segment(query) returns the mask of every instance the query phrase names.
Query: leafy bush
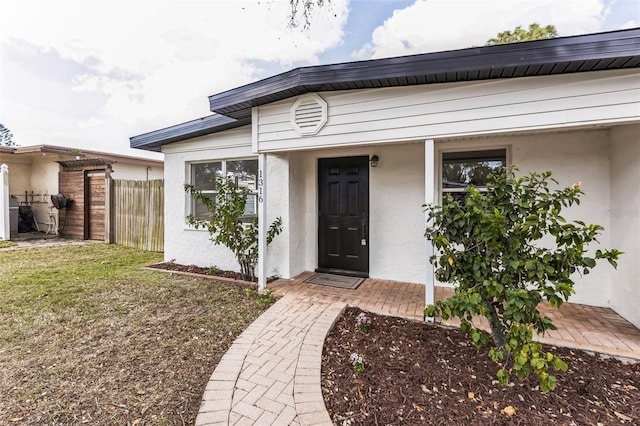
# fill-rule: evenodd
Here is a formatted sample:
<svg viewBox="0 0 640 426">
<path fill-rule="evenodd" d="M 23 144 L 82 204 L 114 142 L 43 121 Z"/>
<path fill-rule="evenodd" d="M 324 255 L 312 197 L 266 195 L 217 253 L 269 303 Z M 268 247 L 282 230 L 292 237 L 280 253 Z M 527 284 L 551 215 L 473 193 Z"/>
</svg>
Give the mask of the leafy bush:
<svg viewBox="0 0 640 426">
<path fill-rule="evenodd" d="M 497 374 L 500 384 L 507 385 L 513 370 L 519 378 L 527 377 L 533 372 L 538 376 L 543 392 L 555 388 L 555 377 L 549 373 L 549 369 L 566 370 L 567 366 L 559 357 L 551 353 L 544 353 L 540 344 L 532 341 L 534 331 L 541 333 L 556 329 L 551 319 L 540 314 L 536 307 L 544 299 L 557 308 L 574 293 L 574 273 L 588 274 L 598 259 L 606 259 L 616 268 L 620 250 L 596 250 L 594 255 L 588 255 L 586 247 L 594 241 L 603 229 L 600 225 L 587 225 L 581 221 L 567 222 L 561 215 L 562 209 L 579 203 L 580 183 L 561 189 L 549 190 L 549 181 L 557 182 L 551 178 L 551 172 L 530 175 L 516 178 L 513 168 L 490 178 L 486 193 L 471 185 L 462 199 L 456 200 L 448 196 L 441 205 L 425 205 L 429 220 L 425 235 L 433 243 L 435 252 L 431 259 L 438 281 L 456 284 L 453 296 L 424 309 L 427 316 L 441 315 L 445 319 L 455 316 L 461 319 L 461 329 L 469 333 L 476 346 L 480 347 L 489 343 L 489 338 L 472 324 L 472 317 L 477 314 L 486 317 L 490 325 L 494 343 L 489 356 L 501 366 Z"/>
<path fill-rule="evenodd" d="M 258 217 L 250 219 L 245 216 L 245 207 L 250 190 L 245 187 L 238 188 L 232 179 L 222 177 L 218 177 L 216 181 L 216 192 L 213 199 L 199 189 L 189 184 L 185 184 L 185 191 L 193 196 L 195 200 L 202 203 L 209 213 L 209 217 L 205 219 L 199 219 L 192 215 L 188 216 L 188 222 L 197 229 L 204 228 L 209 232 L 211 241 L 225 246 L 233 252 L 241 268 L 241 272 L 245 280 L 255 281 L 255 267 L 258 261 Z M 282 230 L 282 220 L 278 216 L 267 230 L 267 246 Z"/>
</svg>

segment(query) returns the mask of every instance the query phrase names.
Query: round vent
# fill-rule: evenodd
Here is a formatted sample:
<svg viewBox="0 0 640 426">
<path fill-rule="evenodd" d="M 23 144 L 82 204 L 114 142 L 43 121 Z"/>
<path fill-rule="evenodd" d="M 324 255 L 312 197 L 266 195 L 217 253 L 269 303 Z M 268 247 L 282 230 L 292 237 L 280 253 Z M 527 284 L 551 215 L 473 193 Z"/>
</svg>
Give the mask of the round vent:
<svg viewBox="0 0 640 426">
<path fill-rule="evenodd" d="M 327 103 L 321 97 L 315 94 L 301 96 L 293 105 L 290 111 L 290 121 L 293 128 L 302 136 L 317 134 L 327 121 Z"/>
</svg>

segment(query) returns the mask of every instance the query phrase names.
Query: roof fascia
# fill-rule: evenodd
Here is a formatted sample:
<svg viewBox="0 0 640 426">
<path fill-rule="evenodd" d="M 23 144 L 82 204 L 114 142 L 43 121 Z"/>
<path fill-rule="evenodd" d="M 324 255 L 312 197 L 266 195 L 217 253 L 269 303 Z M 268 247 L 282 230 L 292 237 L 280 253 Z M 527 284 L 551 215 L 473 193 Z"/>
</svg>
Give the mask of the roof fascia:
<svg viewBox="0 0 640 426">
<path fill-rule="evenodd" d="M 130 147 L 160 152 L 163 145 L 190 139 L 222 131 L 244 126 L 250 124 L 250 120 L 238 120 L 218 114 L 214 114 L 209 116 L 157 130 L 136 136 L 130 137 Z"/>
<path fill-rule="evenodd" d="M 138 157 L 81 149 L 47 145 L 34 145 L 32 146 L 25 146 L 15 147 L 14 154 L 21 155 L 39 153 L 47 154 L 46 153 L 62 155 L 79 155 L 83 157 L 97 157 L 117 163 L 126 163 L 140 165 L 159 166 L 163 165 L 163 161 Z"/>
<path fill-rule="evenodd" d="M 251 108 L 307 93 L 331 90 L 347 90 L 367 88 L 402 86 L 413 84 L 422 84 L 417 77 L 433 76 L 436 83 L 444 82 L 467 81 L 506 77 L 492 77 L 494 70 L 521 67 L 530 67 L 535 70 L 530 74 L 510 76 L 514 78 L 532 75 L 550 75 L 541 71 L 547 64 L 567 64 L 576 62 L 631 57 L 640 57 L 640 28 L 500 45 L 478 47 L 380 59 L 296 68 L 280 74 L 223 92 L 209 96 L 209 104 L 213 115 L 135 136 L 130 138 L 130 147 L 160 152 L 164 145 L 251 124 Z M 463 73 L 472 73 L 479 75 L 484 72 L 486 77 L 464 78 Z M 580 66 L 575 70 L 563 71 L 559 73 L 581 72 Z M 444 76 L 445 80 L 439 80 L 438 76 Z M 405 80 L 416 80 L 406 84 Z"/>
<path fill-rule="evenodd" d="M 240 119 L 250 116 L 250 108 L 310 92 L 326 90 L 338 90 L 334 87 L 343 84 L 356 84 L 358 88 L 388 87 L 407 84 L 394 84 L 393 80 L 429 75 L 492 70 L 503 68 L 529 66 L 617 58 L 630 55 L 640 55 L 640 29 L 634 29 L 499 45 L 487 46 L 389 58 L 324 65 L 297 68 L 247 85 L 209 96 L 210 111 Z M 379 83 L 380 79 L 390 81 L 382 87 Z"/>
</svg>

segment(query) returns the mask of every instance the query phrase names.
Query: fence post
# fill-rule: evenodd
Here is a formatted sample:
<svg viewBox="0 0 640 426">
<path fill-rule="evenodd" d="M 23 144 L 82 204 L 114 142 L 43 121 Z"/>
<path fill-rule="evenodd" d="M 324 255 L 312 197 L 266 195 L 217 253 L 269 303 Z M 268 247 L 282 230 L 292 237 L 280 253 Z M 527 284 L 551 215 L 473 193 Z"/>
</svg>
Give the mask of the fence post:
<svg viewBox="0 0 640 426">
<path fill-rule="evenodd" d="M 0 165 L 0 240 L 10 240 L 10 231 L 9 188 L 8 166 L 5 164 Z"/>
<path fill-rule="evenodd" d="M 112 179 L 110 173 L 105 173 L 105 211 L 104 215 L 105 225 L 105 242 L 109 243 L 113 243 L 112 206 Z"/>
</svg>

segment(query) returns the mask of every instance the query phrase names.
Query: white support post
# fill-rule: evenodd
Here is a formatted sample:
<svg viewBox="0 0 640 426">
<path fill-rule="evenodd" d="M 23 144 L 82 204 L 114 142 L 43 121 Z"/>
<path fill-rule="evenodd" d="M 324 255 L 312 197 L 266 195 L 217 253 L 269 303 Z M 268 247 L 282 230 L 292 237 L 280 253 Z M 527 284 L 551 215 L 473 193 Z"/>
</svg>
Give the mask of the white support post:
<svg viewBox="0 0 640 426">
<path fill-rule="evenodd" d="M 434 141 L 430 139 L 425 141 L 425 204 L 429 204 L 435 202 L 435 177 L 436 167 Z M 425 297 L 425 306 L 435 303 L 435 279 L 434 268 L 428 259 L 433 255 L 434 251 L 433 244 L 427 240 L 426 243 L 426 274 Z M 425 317 L 426 322 L 434 322 L 434 317 Z M 428 223 L 428 216 L 425 212 L 425 217 Z"/>
<path fill-rule="evenodd" d="M 9 175 L 8 177 L 9 167 L 5 164 L 0 165 L 0 240 L 10 240 L 10 225 L 9 192 Z"/>
<path fill-rule="evenodd" d="M 267 161 L 266 154 L 262 153 L 258 155 L 258 179 L 257 183 L 258 213 L 258 263 L 257 267 L 258 285 L 258 289 L 262 290 L 266 288 L 266 251 L 267 247 L 266 236 L 267 227 L 266 225 L 267 219 L 266 196 L 267 183 L 266 174 Z"/>
</svg>

